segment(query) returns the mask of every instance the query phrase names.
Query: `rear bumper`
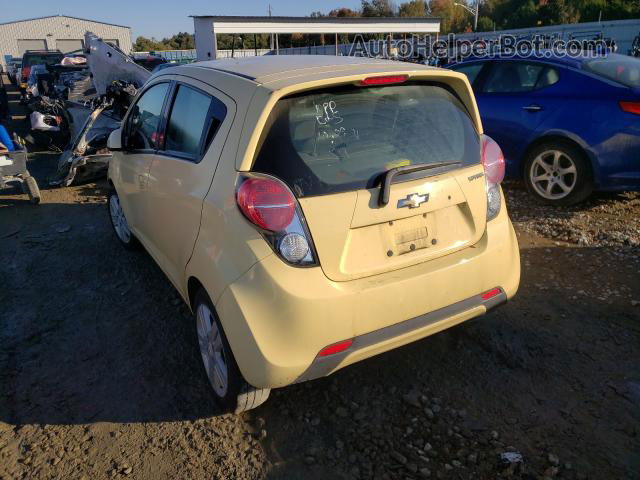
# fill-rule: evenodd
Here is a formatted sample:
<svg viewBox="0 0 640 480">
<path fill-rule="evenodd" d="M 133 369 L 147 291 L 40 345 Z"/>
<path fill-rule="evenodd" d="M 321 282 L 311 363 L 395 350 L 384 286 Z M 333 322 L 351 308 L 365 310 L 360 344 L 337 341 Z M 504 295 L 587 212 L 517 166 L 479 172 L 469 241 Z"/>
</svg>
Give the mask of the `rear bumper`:
<svg viewBox="0 0 640 480">
<path fill-rule="evenodd" d="M 440 309 L 354 338 L 350 347 L 342 352 L 326 356 L 317 355 L 313 362 L 301 376 L 297 379 L 296 383 L 310 380 L 328 375 L 340 367 L 371 356 L 378 353 L 383 349 L 386 351 L 438 332 L 493 309 L 507 302 L 507 295 L 500 287 L 498 294 L 487 299 L 481 294 Z"/>
<path fill-rule="evenodd" d="M 345 282 L 333 282 L 326 277 L 320 268 L 291 268 L 273 254 L 257 263 L 244 275 L 225 290 L 216 303 L 216 308 L 241 371 L 247 381 L 254 386 L 274 388 L 326 375 L 353 363 L 425 337 L 485 313 L 490 308 L 511 298 L 517 292 L 520 276 L 519 250 L 514 230 L 504 208 L 501 214 L 489 223 L 481 241 L 473 247 L 427 262 L 381 275 Z M 349 339 L 355 340 L 351 348 L 342 353 L 318 359 L 317 353 L 325 347 Z M 501 289 L 499 296 L 484 302 L 478 295 L 496 287 Z"/>
</svg>

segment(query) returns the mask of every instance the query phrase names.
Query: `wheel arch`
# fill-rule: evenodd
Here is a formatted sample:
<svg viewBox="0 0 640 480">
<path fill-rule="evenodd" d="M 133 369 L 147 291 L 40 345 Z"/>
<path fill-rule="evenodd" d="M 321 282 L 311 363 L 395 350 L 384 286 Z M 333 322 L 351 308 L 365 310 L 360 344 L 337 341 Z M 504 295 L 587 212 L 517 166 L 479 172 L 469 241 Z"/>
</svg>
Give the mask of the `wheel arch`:
<svg viewBox="0 0 640 480">
<path fill-rule="evenodd" d="M 195 297 L 198 291 L 202 289 L 206 290 L 201 282 L 194 276 L 190 276 L 187 281 L 187 295 L 188 305 L 192 312 L 194 311 L 194 307 Z"/>
<path fill-rule="evenodd" d="M 577 149 L 587 161 L 591 171 L 592 181 L 597 183 L 598 165 L 594 155 L 586 142 L 579 137 L 568 132 L 548 132 L 534 139 L 527 147 L 520 160 L 520 174 L 523 179 L 526 174 L 525 170 L 528 157 L 533 150 L 544 143 L 550 143 L 554 142 L 567 144 Z"/>
</svg>

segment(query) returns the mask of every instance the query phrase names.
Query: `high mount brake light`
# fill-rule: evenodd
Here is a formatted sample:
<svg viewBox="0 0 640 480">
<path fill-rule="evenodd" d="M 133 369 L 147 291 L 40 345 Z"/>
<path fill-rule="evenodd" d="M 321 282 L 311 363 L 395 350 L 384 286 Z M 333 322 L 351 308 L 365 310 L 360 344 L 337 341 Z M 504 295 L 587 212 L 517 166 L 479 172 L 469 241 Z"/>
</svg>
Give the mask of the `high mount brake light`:
<svg viewBox="0 0 640 480">
<path fill-rule="evenodd" d="M 505 173 L 505 163 L 504 156 L 498 144 L 490 137 L 486 135 L 482 135 L 481 154 L 481 162 L 484 168 L 487 180 L 491 183 L 498 184 L 504 179 Z"/>
<path fill-rule="evenodd" d="M 640 115 L 640 102 L 622 101 L 618 103 L 620 107 L 624 112 Z"/>
<path fill-rule="evenodd" d="M 383 85 L 405 83 L 408 79 L 408 75 L 394 75 L 391 76 L 368 77 L 360 81 L 360 86 L 376 86 Z"/>
<path fill-rule="evenodd" d="M 288 188 L 276 180 L 267 178 L 249 178 L 243 182 L 237 192 L 237 202 L 241 210 L 250 221 L 262 229 L 275 232 L 283 230 L 290 225 L 295 213 L 295 200 Z"/>
</svg>

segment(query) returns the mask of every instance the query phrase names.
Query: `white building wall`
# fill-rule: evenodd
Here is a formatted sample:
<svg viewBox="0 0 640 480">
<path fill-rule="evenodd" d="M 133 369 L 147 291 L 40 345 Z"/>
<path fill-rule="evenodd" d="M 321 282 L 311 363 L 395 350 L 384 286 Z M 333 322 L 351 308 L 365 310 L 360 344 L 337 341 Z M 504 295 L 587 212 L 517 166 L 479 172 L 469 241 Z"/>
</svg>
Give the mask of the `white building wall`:
<svg viewBox="0 0 640 480">
<path fill-rule="evenodd" d="M 90 31 L 106 40 L 117 40 L 119 48 L 126 53 L 130 52 L 132 48 L 131 32 L 129 27 L 121 26 L 64 16 L 54 16 L 27 20 L 0 24 L 0 61 L 4 66 L 6 54 L 16 57 L 21 55 L 18 45 L 18 39 L 33 39 L 46 40 L 47 49 L 57 49 L 56 39 L 84 39 L 85 32 Z"/>
</svg>

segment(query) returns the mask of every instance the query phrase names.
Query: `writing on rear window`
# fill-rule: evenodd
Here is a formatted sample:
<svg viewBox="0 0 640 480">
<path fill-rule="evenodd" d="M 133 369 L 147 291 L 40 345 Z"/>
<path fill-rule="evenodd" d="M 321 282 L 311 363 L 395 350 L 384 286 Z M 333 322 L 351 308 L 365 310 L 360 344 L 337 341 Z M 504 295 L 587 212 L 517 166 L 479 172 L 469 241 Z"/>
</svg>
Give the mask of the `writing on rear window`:
<svg viewBox="0 0 640 480">
<path fill-rule="evenodd" d="M 338 125 L 343 122 L 343 118 L 339 114 L 336 102 L 332 100 L 319 104 L 315 104 L 316 114 L 316 119 L 319 125 Z"/>
<path fill-rule="evenodd" d="M 442 162 L 459 162 L 464 166 L 479 162 L 479 146 L 478 135 L 468 113 L 458 99 L 444 87 L 421 84 L 405 84 L 370 88 L 350 87 L 312 92 L 280 99 L 271 113 L 261 140 L 261 146 L 254 165 L 254 171 L 275 175 L 287 183 L 298 196 L 308 196 L 374 187 L 384 172 L 395 166 Z"/>
<path fill-rule="evenodd" d="M 340 115 L 336 101 L 332 100 L 319 104 L 315 104 L 316 116 L 316 120 L 319 126 L 318 131 L 318 140 L 334 140 L 339 138 L 352 136 L 357 138 L 359 135 L 357 128 L 347 128 L 341 125 L 344 120 Z"/>
</svg>

